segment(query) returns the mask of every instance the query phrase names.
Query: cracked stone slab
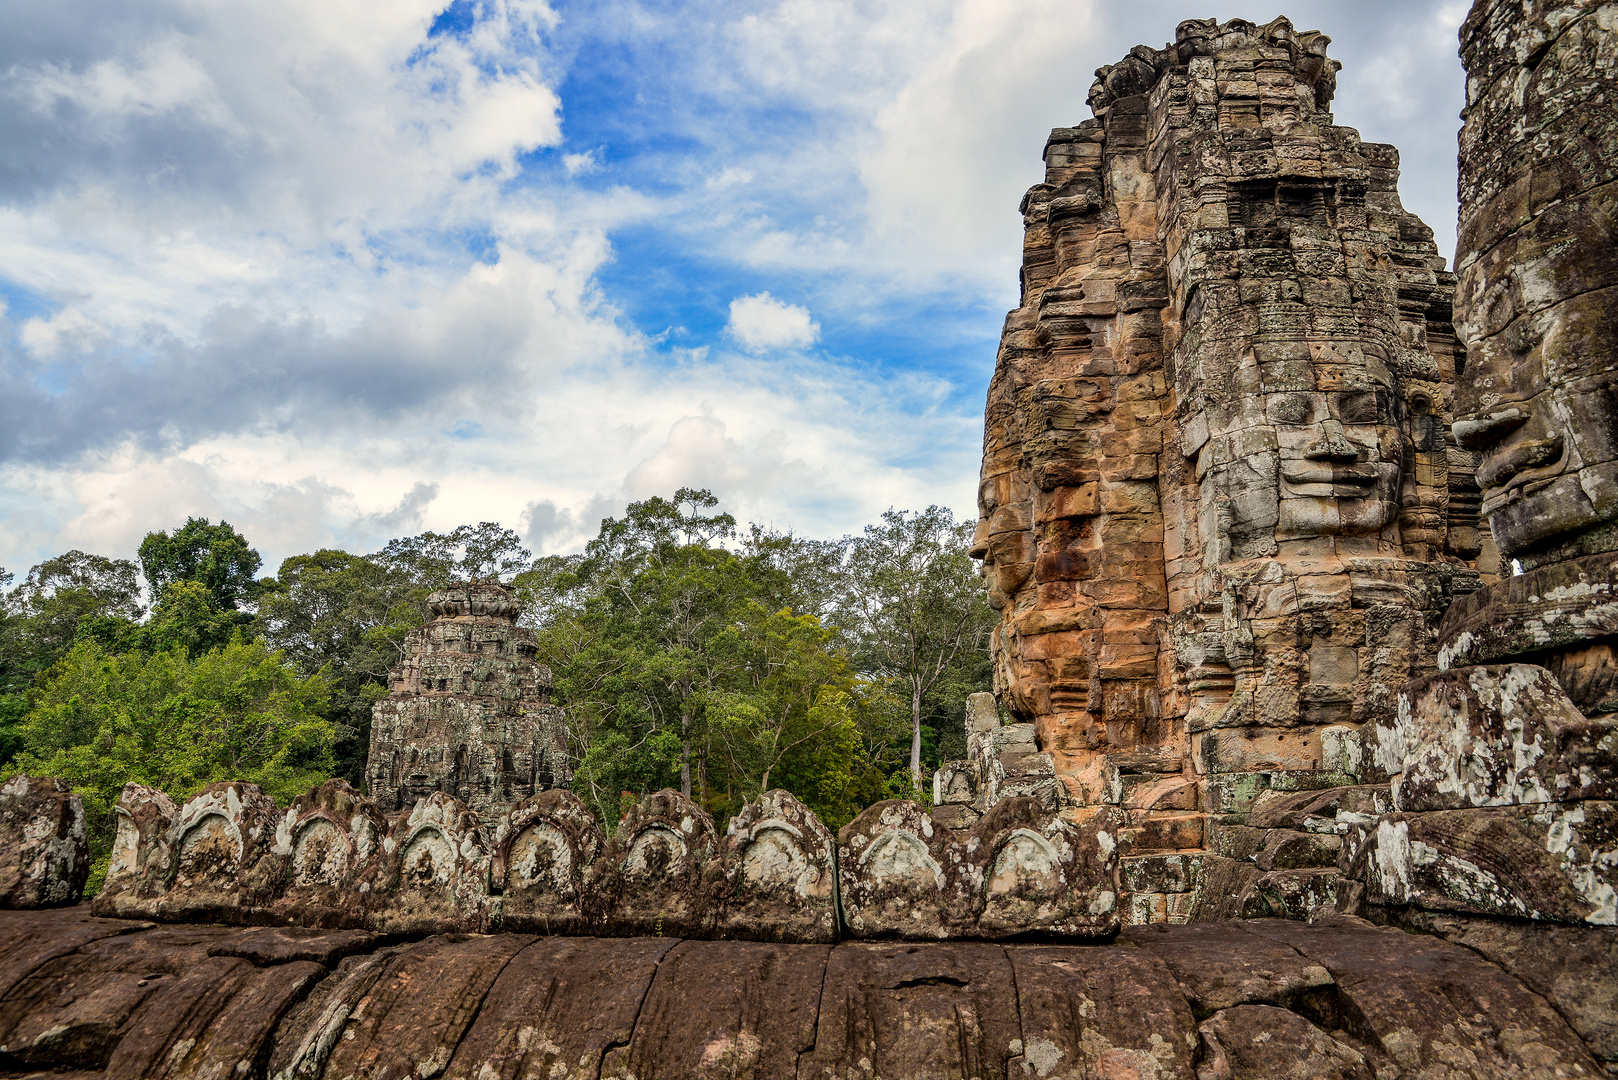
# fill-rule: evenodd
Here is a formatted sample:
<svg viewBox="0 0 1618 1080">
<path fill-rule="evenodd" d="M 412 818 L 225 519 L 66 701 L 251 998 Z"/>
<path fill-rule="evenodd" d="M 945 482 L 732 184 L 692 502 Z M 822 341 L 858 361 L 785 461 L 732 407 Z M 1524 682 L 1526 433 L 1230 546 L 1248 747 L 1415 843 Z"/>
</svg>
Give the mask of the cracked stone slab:
<svg viewBox="0 0 1618 1080">
<path fill-rule="evenodd" d="M 1124 928 L 1119 937 L 1155 957 L 1172 976 L 1181 994 L 1203 1015 L 1245 1004 L 1287 1006 L 1311 990 L 1334 985 L 1330 972 L 1285 943 L 1258 938 L 1246 932 L 1241 922 L 1217 924 L 1195 924 L 1183 927 L 1160 924 Z"/>
<path fill-rule="evenodd" d="M 874 1078 L 902 1076 L 971 1077 L 1005 1077 L 1010 1060 L 1022 1054 L 1022 1034 L 1014 991 L 1014 972 L 1003 948 L 995 944 L 958 942 L 899 944 L 847 943 L 833 950 L 826 970 L 814 1049 L 798 1061 L 798 1080 Z"/>
<path fill-rule="evenodd" d="M 601 1075 L 604 1057 L 614 1048 L 628 1046 L 660 963 L 680 941 L 666 938 L 541 938 L 514 956 L 491 986 L 475 1019 L 444 1070 L 445 1080 L 516 1080 L 537 1077 L 594 1080 Z"/>
<path fill-rule="evenodd" d="M 121 935 L 67 917 L 69 911 L 0 913 L 0 941 L 18 940 L 20 931 L 55 943 L 55 956 L 0 996 L 0 1039 L 10 1071 L 207 1080 L 256 1075 L 282 1080 L 385 1078 L 476 1080 L 692 1077 L 1186 1077 L 1224 1061 L 1233 1080 L 1281 1043 L 1354 1074 L 1351 1049 L 1383 1075 L 1600 1076 L 1588 1048 L 1610 1042 L 1611 1004 L 1597 994 L 1576 1002 L 1579 982 L 1602 979 L 1616 931 L 1474 922 L 1463 927 L 1475 949 L 1350 919 L 1129 929 L 1115 945 L 847 942 L 833 946 L 658 939 L 453 935 L 389 945 L 375 938 L 331 969 L 250 944 L 263 929 L 121 923 Z M 333 931 L 334 951 L 353 946 L 352 935 Z M 233 953 L 255 953 L 266 962 L 260 967 Z M 1276 1032 L 1265 1040 L 1254 1016 Z"/>
<path fill-rule="evenodd" d="M 772 944 L 757 942 L 687 942 L 678 945 L 661 960 L 628 1045 L 613 1052 L 610 1067 L 603 1067 L 603 1075 L 648 1080 L 679 1080 L 683 1078 L 765 1080 L 794 1075 L 801 1055 L 813 1049 L 830 946 Z"/>
<path fill-rule="evenodd" d="M 1539 995 L 1469 950 L 1438 939 L 1374 926 L 1357 919 L 1334 916 L 1309 925 L 1283 920 L 1255 920 L 1240 924 L 1253 937 L 1287 945 L 1331 973 L 1337 993 L 1316 1000 L 1311 1011 L 1331 1027 L 1344 1029 L 1399 1068 L 1415 1075 L 1445 1075 L 1446 1068 L 1469 1068 L 1474 1075 L 1599 1077 L 1601 1068 L 1567 1022 Z"/>
<path fill-rule="evenodd" d="M 432 938 L 390 957 L 375 983 L 355 1005 L 327 1061 L 324 1075 L 335 1080 L 413 1080 L 440 1075 L 448 1064 L 455 1049 L 480 1010 L 484 997 L 511 959 L 535 940 L 529 935 L 466 936 L 452 935 Z"/>
<path fill-rule="evenodd" d="M 1080 949 L 1007 944 L 1006 953 L 1013 967 L 1022 1037 L 1020 1061 L 1014 1061 L 1010 1075 L 1069 1080 L 1110 1075 L 1192 1079 L 1195 1048 L 1192 1013 L 1171 972 L 1160 957 L 1143 948 Z"/>
</svg>

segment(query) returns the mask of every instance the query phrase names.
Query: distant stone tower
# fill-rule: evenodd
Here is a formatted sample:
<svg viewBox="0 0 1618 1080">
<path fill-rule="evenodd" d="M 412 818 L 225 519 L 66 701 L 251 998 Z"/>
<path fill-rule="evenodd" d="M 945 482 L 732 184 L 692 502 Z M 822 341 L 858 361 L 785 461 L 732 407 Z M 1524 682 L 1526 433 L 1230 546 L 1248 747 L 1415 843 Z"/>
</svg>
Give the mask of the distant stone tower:
<svg viewBox="0 0 1618 1080">
<path fill-rule="evenodd" d="M 564 713 L 551 703 L 551 670 L 535 661 L 536 641 L 533 632 L 515 625 L 520 607 L 511 591 L 494 582 L 474 581 L 433 592 L 428 601 L 437 618 L 408 637 L 409 657 L 389 672 L 390 695 L 374 705 L 367 772 L 370 794 L 388 811 L 406 810 L 436 790 L 455 796 L 489 823 L 518 800 L 539 791 L 565 786 L 570 778 Z"/>
</svg>

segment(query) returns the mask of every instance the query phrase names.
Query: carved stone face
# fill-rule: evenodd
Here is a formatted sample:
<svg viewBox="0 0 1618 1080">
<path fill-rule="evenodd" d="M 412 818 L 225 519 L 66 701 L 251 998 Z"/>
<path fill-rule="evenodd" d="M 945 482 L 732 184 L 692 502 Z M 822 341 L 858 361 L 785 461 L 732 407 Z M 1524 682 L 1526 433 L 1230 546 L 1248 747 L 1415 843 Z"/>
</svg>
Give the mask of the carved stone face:
<svg viewBox="0 0 1618 1080">
<path fill-rule="evenodd" d="M 1610 289 L 1589 292 L 1536 312 L 1528 312 L 1523 288 L 1500 288 L 1492 315 L 1504 328 L 1473 343 L 1457 388 L 1454 430 L 1459 445 L 1482 453 L 1476 476 L 1482 492 L 1482 508 L 1502 552 L 1534 565 L 1533 551 L 1554 548 L 1618 518 L 1618 354 L 1618 306 Z M 1582 554 L 1617 546 L 1611 537 L 1594 541 Z"/>
<path fill-rule="evenodd" d="M 1295 360 L 1286 372 L 1265 370 L 1281 365 L 1251 363 L 1252 371 L 1238 371 L 1232 385 L 1246 393 L 1206 410 L 1210 436 L 1199 455 L 1199 471 L 1205 472 L 1205 504 L 1211 500 L 1216 520 L 1212 535 L 1226 538 L 1215 561 L 1272 554 L 1278 541 L 1337 535 L 1376 535 L 1393 524 L 1398 514 L 1405 447 L 1404 418 L 1407 411 L 1398 380 L 1385 364 L 1361 351 L 1314 343 L 1306 369 Z"/>
</svg>

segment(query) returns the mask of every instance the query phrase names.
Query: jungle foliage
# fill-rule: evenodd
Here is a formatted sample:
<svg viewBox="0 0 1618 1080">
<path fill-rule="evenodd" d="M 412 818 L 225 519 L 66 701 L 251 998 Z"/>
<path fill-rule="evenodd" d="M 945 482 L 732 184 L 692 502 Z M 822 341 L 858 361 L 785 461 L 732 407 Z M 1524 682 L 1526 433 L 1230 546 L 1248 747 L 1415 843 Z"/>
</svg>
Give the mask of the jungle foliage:
<svg viewBox="0 0 1618 1080">
<path fill-rule="evenodd" d="M 96 839 L 107 843 L 111 807 L 128 779 L 184 797 L 218 779 L 248 779 L 282 800 L 332 775 L 362 784 L 371 712 L 412 631 L 431 618 L 427 595 L 455 579 L 499 577 L 518 592 L 574 734 L 575 790 L 613 822 L 626 801 L 662 787 L 678 787 L 724 818 L 769 787 L 790 789 L 836 827 L 878 798 L 919 795 L 930 767 L 963 753 L 962 699 L 989 684 L 986 636 L 993 623 L 966 550 L 969 529 L 946 510 L 892 511 L 857 536 L 817 541 L 737 523 L 707 490 L 686 490 L 630 504 L 622 516 L 607 518 L 581 554 L 535 558 L 515 532 L 490 522 L 399 538 L 370 555 L 327 549 L 284 559 L 274 577 L 257 577 L 261 556 L 230 524 L 191 518 L 173 531 L 149 533 L 133 561 L 71 551 L 33 567 L 19 584 L 0 569 L 0 774 L 23 770 L 64 777 L 84 795 Z"/>
</svg>

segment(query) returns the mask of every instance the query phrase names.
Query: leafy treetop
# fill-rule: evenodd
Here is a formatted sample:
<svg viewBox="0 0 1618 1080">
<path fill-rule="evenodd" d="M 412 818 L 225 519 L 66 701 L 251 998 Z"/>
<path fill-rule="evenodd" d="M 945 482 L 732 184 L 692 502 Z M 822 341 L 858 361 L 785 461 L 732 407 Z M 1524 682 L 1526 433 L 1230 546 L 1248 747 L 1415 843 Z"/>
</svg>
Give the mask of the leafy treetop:
<svg viewBox="0 0 1618 1080">
<path fill-rule="evenodd" d="M 205 518 L 188 518 L 185 524 L 171 535 L 163 531 L 149 533 L 139 547 L 138 555 L 155 604 L 161 604 L 169 587 L 178 581 L 195 581 L 206 587 L 209 602 L 219 611 L 233 611 L 255 599 L 260 588 L 254 576 L 262 563 L 260 555 L 250 547 L 246 539 L 225 521 L 213 525 Z"/>
</svg>

